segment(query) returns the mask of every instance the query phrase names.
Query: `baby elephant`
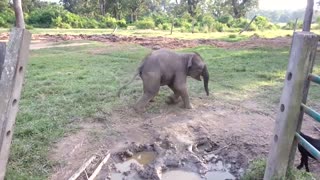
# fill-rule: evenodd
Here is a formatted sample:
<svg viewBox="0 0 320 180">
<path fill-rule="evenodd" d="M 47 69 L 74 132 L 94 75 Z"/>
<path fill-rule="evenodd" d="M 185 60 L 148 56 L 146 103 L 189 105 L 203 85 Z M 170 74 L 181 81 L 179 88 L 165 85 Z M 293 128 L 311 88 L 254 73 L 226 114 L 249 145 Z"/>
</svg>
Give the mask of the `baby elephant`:
<svg viewBox="0 0 320 180">
<path fill-rule="evenodd" d="M 143 81 L 143 95 L 138 101 L 134 107 L 135 110 L 139 112 L 144 111 L 145 107 L 149 101 L 153 99 L 158 92 L 161 86 L 167 85 L 173 92 L 166 102 L 169 104 L 173 103 L 177 103 L 180 97 L 181 97 L 184 103 L 184 107 L 190 109 L 192 108 L 189 99 L 187 88 L 187 76 L 190 76 L 195 79 L 201 81 L 200 75 L 202 76 L 204 81 L 204 88 L 208 96 L 209 94 L 208 86 L 209 76 L 208 71 L 206 65 L 198 53 L 178 53 L 165 49 L 160 49 L 153 52 L 146 56 L 143 61 L 137 72 L 131 81 L 119 89 L 118 96 L 120 96 L 120 92 L 123 88 L 129 84 L 139 75 Z"/>
<path fill-rule="evenodd" d="M 308 157 L 313 157 L 311 158 L 315 159 L 302 145 L 298 144 L 298 150 L 300 151 L 301 155 L 301 160 L 300 165 L 296 168 L 300 169 L 304 167 L 302 166 L 305 166 L 307 172 L 309 172 L 308 161 Z M 312 145 L 318 150 L 320 150 L 320 140 L 316 139 L 313 138 L 306 135 L 301 132 L 300 131 L 300 135 L 307 141 Z"/>
</svg>

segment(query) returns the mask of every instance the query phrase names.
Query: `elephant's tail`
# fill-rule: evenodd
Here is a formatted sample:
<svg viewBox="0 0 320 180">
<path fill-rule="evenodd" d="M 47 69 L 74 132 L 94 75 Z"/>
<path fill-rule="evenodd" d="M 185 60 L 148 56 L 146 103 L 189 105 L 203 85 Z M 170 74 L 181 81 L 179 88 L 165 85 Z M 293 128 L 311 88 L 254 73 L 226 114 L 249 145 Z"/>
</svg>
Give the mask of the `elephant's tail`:
<svg viewBox="0 0 320 180">
<path fill-rule="evenodd" d="M 120 97 L 120 94 L 122 90 L 123 89 L 134 81 L 136 77 L 140 74 L 141 70 L 140 72 L 141 67 L 139 68 L 138 69 L 138 70 L 131 80 L 127 83 L 121 87 L 120 88 L 117 93 L 117 96 Z"/>
</svg>

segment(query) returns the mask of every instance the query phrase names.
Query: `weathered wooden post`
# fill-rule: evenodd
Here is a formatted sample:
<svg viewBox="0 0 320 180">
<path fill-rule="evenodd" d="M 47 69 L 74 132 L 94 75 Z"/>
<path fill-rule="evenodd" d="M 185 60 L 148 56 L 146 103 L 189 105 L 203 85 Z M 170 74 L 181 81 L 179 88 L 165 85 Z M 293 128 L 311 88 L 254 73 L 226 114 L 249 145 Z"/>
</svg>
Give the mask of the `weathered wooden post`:
<svg viewBox="0 0 320 180">
<path fill-rule="evenodd" d="M 13 127 L 15 123 L 16 115 L 18 111 L 18 105 L 20 97 L 24 76 L 29 55 L 29 47 L 31 38 L 31 34 L 27 30 L 19 28 L 14 28 L 11 32 L 3 64 L 3 68 L 1 77 L 0 82 L 0 126 L 0 180 L 4 179 L 6 170 L 6 166 L 9 156 L 10 149 L 13 132 Z"/>
<path fill-rule="evenodd" d="M 316 53 L 317 43 L 319 39 L 316 34 L 308 32 L 294 32 L 287 72 L 285 79 L 285 83 L 280 101 L 279 109 L 276 120 L 274 134 L 271 145 L 268 158 L 267 165 L 264 176 L 264 180 L 277 179 L 285 178 L 290 159 L 290 152 L 295 144 L 294 141 L 295 133 L 301 123 L 300 115 L 301 109 L 301 103 L 304 98 L 304 88 L 309 74 L 312 70 L 313 65 Z"/>
<path fill-rule="evenodd" d="M 5 56 L 6 50 L 6 43 L 2 42 L 0 42 L 0 78 L 1 80 L 1 76 L 3 64 Z"/>
</svg>

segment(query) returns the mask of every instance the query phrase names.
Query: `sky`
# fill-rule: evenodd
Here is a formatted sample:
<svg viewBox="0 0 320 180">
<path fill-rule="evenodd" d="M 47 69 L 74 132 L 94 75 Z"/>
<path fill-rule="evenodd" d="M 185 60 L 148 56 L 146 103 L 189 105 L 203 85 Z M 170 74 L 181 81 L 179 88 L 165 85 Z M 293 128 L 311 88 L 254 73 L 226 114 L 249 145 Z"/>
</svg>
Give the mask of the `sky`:
<svg viewBox="0 0 320 180">
<path fill-rule="evenodd" d="M 286 9 L 291 10 L 304 9 L 306 6 L 307 0 L 259 0 L 259 9 L 276 10 L 281 10 Z M 59 0 L 42 0 L 44 1 L 59 2 Z"/>
<path fill-rule="evenodd" d="M 277 10 L 288 9 L 290 10 L 305 9 L 307 2 L 307 0 L 259 0 L 259 9 Z"/>
</svg>

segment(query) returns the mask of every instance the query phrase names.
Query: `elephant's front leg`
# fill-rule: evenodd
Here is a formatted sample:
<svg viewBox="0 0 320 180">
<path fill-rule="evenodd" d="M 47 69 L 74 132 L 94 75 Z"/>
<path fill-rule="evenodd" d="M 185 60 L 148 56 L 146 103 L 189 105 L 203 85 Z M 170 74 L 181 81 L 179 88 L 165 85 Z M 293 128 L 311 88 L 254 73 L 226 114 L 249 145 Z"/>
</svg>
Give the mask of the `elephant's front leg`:
<svg viewBox="0 0 320 180">
<path fill-rule="evenodd" d="M 168 86 L 173 92 L 173 94 L 167 97 L 169 98 L 166 100 L 167 105 L 168 104 L 175 104 L 179 102 L 180 95 L 178 91 L 171 85 L 168 85 Z"/>
<path fill-rule="evenodd" d="M 181 84 L 183 85 L 175 85 L 175 88 L 181 96 L 184 103 L 184 108 L 191 109 L 193 108 L 190 102 L 188 93 L 186 84 Z"/>
</svg>

